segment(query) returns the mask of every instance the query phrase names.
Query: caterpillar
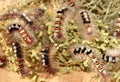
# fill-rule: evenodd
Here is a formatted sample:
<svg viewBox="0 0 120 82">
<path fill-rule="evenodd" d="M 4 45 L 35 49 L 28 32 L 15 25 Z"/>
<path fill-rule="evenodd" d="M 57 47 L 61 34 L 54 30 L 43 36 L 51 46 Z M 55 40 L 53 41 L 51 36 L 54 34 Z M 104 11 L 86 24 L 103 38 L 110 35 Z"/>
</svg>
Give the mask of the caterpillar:
<svg viewBox="0 0 120 82">
<path fill-rule="evenodd" d="M 43 48 L 42 48 L 41 52 L 42 64 L 42 65 L 45 69 L 45 71 L 51 74 L 53 74 L 52 68 L 50 62 L 49 53 L 50 55 L 50 48 L 49 47 L 45 47 Z"/>
<path fill-rule="evenodd" d="M 61 27 L 62 27 L 62 21 L 64 18 L 64 16 L 65 12 L 69 9 L 66 7 L 65 7 L 61 8 L 61 9 L 57 11 L 57 15 L 55 20 L 54 31 L 53 36 L 54 40 L 61 41 L 61 39 L 63 39 L 64 35 L 63 37 L 63 32 L 61 31 L 63 31 Z"/>
<path fill-rule="evenodd" d="M 34 24 L 33 23 L 33 21 L 24 13 L 23 12 L 21 16 L 26 22 L 27 23 L 30 25 Z"/>
<path fill-rule="evenodd" d="M 75 7 L 74 1 L 70 0 L 71 1 L 68 1 L 67 5 L 65 4 L 62 8 L 57 11 L 57 15 L 55 19 L 55 21 L 53 33 L 53 39 L 57 42 L 64 42 L 62 41 L 66 40 L 67 36 L 66 35 L 66 29 L 64 28 L 67 23 L 68 22 L 70 18 L 72 18 L 75 12 L 75 10 L 74 5 Z"/>
<path fill-rule="evenodd" d="M 0 56 L 0 67 L 2 67 L 6 65 L 6 57 L 4 56 Z"/>
<path fill-rule="evenodd" d="M 32 44 L 32 39 L 21 25 L 17 24 L 12 24 L 10 25 L 9 25 L 7 33 L 9 34 L 10 33 L 14 31 L 18 31 L 19 33 L 22 37 L 24 41 L 28 44 Z"/>
<path fill-rule="evenodd" d="M 12 44 L 12 48 L 15 56 L 18 68 L 18 72 L 20 75 L 21 76 L 25 76 L 26 74 L 24 62 L 23 55 L 20 44 L 17 42 L 13 42 Z"/>
<path fill-rule="evenodd" d="M 80 10 L 80 9 L 76 12 L 76 16 L 74 18 L 78 26 L 78 31 L 80 31 L 79 34 L 79 36 L 84 36 L 81 38 L 85 39 L 90 40 L 95 40 L 96 32 L 95 23 L 92 16 L 91 16 L 90 12 L 89 12 L 85 10 Z"/>
<path fill-rule="evenodd" d="M 88 47 L 81 46 L 77 47 L 73 46 L 75 47 L 72 46 L 71 48 L 75 48 L 71 50 L 70 48 L 70 52 L 75 56 L 76 55 L 84 54 L 88 56 L 94 65 L 99 74 L 104 78 L 106 78 L 106 72 L 100 64 L 98 60 L 93 52 L 93 50 L 91 49 L 86 48 Z"/>
<path fill-rule="evenodd" d="M 106 62 L 115 63 L 119 61 L 120 59 L 119 55 L 120 56 L 119 52 L 120 53 L 119 49 L 120 50 L 119 48 L 113 48 L 115 49 L 110 49 L 106 50 L 106 52 L 102 55 L 102 59 L 106 61 Z"/>
</svg>

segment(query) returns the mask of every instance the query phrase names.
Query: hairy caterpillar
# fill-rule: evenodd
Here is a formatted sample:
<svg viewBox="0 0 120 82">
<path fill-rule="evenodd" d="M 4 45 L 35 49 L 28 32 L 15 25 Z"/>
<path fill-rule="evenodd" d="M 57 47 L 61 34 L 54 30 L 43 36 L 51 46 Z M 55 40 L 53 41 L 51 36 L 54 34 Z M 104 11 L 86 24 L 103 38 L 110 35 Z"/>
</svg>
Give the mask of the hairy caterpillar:
<svg viewBox="0 0 120 82">
<path fill-rule="evenodd" d="M 22 37 L 24 41 L 28 44 L 32 44 L 32 39 L 21 25 L 17 24 L 11 24 L 10 26 L 9 24 L 8 30 L 7 34 L 8 32 L 8 34 L 14 31 L 18 31 L 19 33 Z"/>
<path fill-rule="evenodd" d="M 47 30 L 48 32 L 48 28 L 46 26 L 43 30 L 42 41 L 42 45 L 41 54 L 41 58 L 42 66 L 44 67 L 45 71 L 49 73 L 49 74 L 53 74 L 56 72 L 53 70 L 52 61 L 51 54 L 54 52 L 50 50 L 52 50 L 52 44 L 51 46 L 49 39 L 48 34 Z"/>
<path fill-rule="evenodd" d="M 70 51 L 74 57 L 75 56 L 78 55 L 83 54 L 87 55 L 90 59 L 98 72 L 103 78 L 106 78 L 106 72 L 102 66 L 100 64 L 97 58 L 96 59 L 96 55 L 94 54 L 92 49 L 88 49 L 87 47 L 81 46 L 75 47 L 77 46 L 72 46 L 70 50 Z"/>
<path fill-rule="evenodd" d="M 18 68 L 18 72 L 20 75 L 21 76 L 25 76 L 26 74 L 26 72 L 24 62 L 23 55 L 20 44 L 17 42 L 13 42 L 12 44 L 12 48 L 15 56 Z"/>
<path fill-rule="evenodd" d="M 74 14 L 73 14 L 75 10 L 76 9 L 72 8 L 74 7 L 69 5 L 73 3 L 71 1 L 70 4 L 66 5 L 68 6 L 63 7 L 57 11 L 57 15 L 55 19 L 54 29 L 53 34 L 53 39 L 58 42 L 62 42 L 67 38 L 66 35 L 66 27 L 65 26 L 71 17 L 73 17 Z M 70 6 L 70 7 L 69 8 L 69 6 Z M 69 12 L 70 12 L 70 13 L 69 14 Z"/>
<path fill-rule="evenodd" d="M 61 27 L 62 23 L 63 18 L 64 20 L 64 16 L 65 12 L 69 9 L 65 7 L 61 8 L 61 9 L 57 11 L 57 15 L 55 20 L 54 31 L 53 36 L 54 40 L 61 41 L 64 37 L 62 30 L 63 32 L 63 28 L 61 28 L 62 26 Z"/>
<path fill-rule="evenodd" d="M 109 49 L 105 52 L 106 53 L 102 55 L 102 59 L 106 61 L 107 62 L 115 63 L 119 61 L 120 59 L 119 55 L 120 56 L 119 52 L 120 54 L 120 49 L 116 48 L 114 49 Z"/>
<path fill-rule="evenodd" d="M 50 50 L 51 50 L 49 46 L 47 46 L 41 49 L 41 57 L 42 61 L 41 59 L 42 63 L 43 68 L 44 66 L 45 71 L 51 74 L 54 74 L 55 72 L 52 67 L 50 59 Z"/>
<path fill-rule="evenodd" d="M 0 67 L 2 67 L 6 65 L 6 57 L 4 56 L 0 56 Z"/>
<path fill-rule="evenodd" d="M 82 36 L 84 39 L 89 40 L 95 40 L 96 33 L 95 29 L 96 30 L 95 26 L 95 22 L 94 22 L 93 18 L 88 11 L 84 10 L 78 10 L 75 17 L 74 18 L 78 26 L 78 30 L 81 32 L 79 32 L 80 36 Z"/>
</svg>

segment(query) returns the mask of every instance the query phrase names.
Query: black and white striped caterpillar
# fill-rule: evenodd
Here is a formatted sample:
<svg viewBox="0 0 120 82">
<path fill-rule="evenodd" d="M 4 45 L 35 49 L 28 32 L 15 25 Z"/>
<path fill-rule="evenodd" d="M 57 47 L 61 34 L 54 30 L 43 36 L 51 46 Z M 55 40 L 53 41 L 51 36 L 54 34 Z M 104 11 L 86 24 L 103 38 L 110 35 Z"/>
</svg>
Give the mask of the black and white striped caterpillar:
<svg viewBox="0 0 120 82">
<path fill-rule="evenodd" d="M 8 33 L 8 34 L 13 32 L 14 31 L 18 31 L 21 36 L 26 43 L 28 44 L 32 44 L 32 39 L 28 34 L 26 31 L 21 25 L 17 24 L 12 24 L 10 25 L 9 25 L 7 33 Z"/>
<path fill-rule="evenodd" d="M 45 69 L 45 71 L 51 74 L 53 74 L 54 71 L 52 69 L 49 56 L 50 54 L 50 48 L 49 47 L 46 47 L 42 48 L 41 52 L 42 64 Z"/>
<path fill-rule="evenodd" d="M 12 45 L 12 47 L 16 60 L 17 63 L 16 63 L 18 67 L 18 72 L 20 75 L 21 76 L 25 76 L 26 74 L 26 72 L 24 62 L 23 54 L 19 43 L 17 42 L 13 42 Z"/>
<path fill-rule="evenodd" d="M 118 48 L 113 48 L 115 49 L 110 49 L 106 50 L 102 56 L 102 59 L 106 61 L 106 62 L 115 63 L 119 61 L 120 61 L 120 49 Z"/>
<path fill-rule="evenodd" d="M 82 54 L 86 54 L 90 59 L 94 65 L 99 74 L 104 78 L 106 78 L 106 72 L 100 64 L 98 60 L 93 52 L 93 50 L 92 49 L 88 49 L 88 48 L 83 46 L 75 47 L 76 46 L 72 47 L 74 46 L 70 47 L 74 49 L 70 49 L 70 51 L 73 55 L 74 56 Z"/>
</svg>

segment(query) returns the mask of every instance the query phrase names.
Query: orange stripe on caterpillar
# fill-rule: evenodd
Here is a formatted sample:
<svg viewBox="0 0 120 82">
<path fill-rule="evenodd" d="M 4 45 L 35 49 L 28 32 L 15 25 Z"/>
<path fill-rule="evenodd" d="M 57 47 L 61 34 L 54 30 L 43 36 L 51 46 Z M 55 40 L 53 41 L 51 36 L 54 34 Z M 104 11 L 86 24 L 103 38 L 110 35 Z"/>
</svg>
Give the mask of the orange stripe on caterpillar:
<svg viewBox="0 0 120 82">
<path fill-rule="evenodd" d="M 97 57 L 94 55 L 92 55 L 92 59 L 95 59 Z"/>
<path fill-rule="evenodd" d="M 23 58 L 17 58 L 16 60 L 20 62 L 23 62 L 24 61 Z"/>
<path fill-rule="evenodd" d="M 94 63 L 97 65 L 101 64 L 97 61 Z"/>
<path fill-rule="evenodd" d="M 73 3 L 74 0 L 68 0 L 68 5 L 72 3 Z"/>
<path fill-rule="evenodd" d="M 103 69 L 103 67 L 99 66 L 98 69 L 99 70 Z"/>
<path fill-rule="evenodd" d="M 56 20 L 55 24 L 61 24 L 61 22 L 57 21 Z"/>
</svg>

